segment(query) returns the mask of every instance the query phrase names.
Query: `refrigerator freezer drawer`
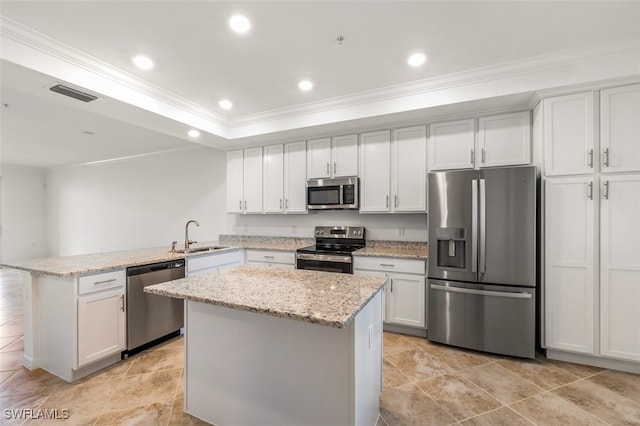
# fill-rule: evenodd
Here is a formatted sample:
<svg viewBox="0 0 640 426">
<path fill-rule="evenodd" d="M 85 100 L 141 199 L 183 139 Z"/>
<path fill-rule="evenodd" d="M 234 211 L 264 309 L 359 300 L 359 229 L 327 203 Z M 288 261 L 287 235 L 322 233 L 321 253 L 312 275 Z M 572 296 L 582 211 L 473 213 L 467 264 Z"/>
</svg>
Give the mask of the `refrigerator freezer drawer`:
<svg viewBox="0 0 640 426">
<path fill-rule="evenodd" d="M 462 283 L 438 280 L 428 280 L 428 340 L 475 350 L 528 358 L 535 358 L 535 313 L 536 293 L 534 288 L 528 288 Z"/>
</svg>

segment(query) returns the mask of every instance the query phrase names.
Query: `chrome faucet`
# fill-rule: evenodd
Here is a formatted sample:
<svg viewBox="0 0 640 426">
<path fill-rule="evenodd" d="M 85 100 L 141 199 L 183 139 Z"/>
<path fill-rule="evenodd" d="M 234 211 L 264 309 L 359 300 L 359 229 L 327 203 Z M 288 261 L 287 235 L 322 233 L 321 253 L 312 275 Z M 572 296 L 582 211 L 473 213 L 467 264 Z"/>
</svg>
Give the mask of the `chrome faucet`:
<svg viewBox="0 0 640 426">
<path fill-rule="evenodd" d="M 185 242 L 184 246 L 185 252 L 189 250 L 190 243 L 191 244 L 198 242 L 189 240 L 188 232 L 189 226 L 189 224 L 193 223 L 197 226 L 199 226 L 199 223 L 195 220 L 190 220 L 186 223 L 185 228 Z"/>
</svg>

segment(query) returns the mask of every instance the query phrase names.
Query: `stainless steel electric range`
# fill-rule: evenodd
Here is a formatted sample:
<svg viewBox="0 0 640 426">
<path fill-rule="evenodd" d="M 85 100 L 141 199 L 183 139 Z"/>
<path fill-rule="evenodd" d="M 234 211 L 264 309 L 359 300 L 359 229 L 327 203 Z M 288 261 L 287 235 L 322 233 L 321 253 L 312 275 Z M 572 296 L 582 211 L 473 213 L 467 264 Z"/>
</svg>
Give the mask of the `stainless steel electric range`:
<svg viewBox="0 0 640 426">
<path fill-rule="evenodd" d="M 353 274 L 353 269 L 352 252 L 365 247 L 365 229 L 361 227 L 331 226 L 320 226 L 315 228 L 315 245 L 301 248 L 296 251 L 296 268 L 299 269 L 323 271 Z"/>
</svg>

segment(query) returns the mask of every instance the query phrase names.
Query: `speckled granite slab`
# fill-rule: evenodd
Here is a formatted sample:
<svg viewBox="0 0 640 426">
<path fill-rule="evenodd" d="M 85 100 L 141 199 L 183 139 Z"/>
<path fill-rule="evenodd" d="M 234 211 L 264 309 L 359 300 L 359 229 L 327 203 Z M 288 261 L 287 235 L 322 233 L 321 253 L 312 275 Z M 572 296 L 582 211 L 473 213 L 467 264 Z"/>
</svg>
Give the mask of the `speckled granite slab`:
<svg viewBox="0 0 640 426">
<path fill-rule="evenodd" d="M 311 238 L 281 237 L 263 236 L 233 235 L 219 235 L 219 243 L 226 246 L 250 249 L 281 250 L 284 251 L 295 251 L 296 249 L 316 244 L 315 243 L 315 239 Z"/>
<path fill-rule="evenodd" d="M 302 270 L 291 270 L 249 265 L 245 265 L 240 267 L 168 282 L 145 287 L 145 292 L 228 307 L 236 309 L 305 321 L 326 326 L 342 328 L 349 324 L 356 315 L 381 288 L 384 284 L 386 278 Z"/>
<path fill-rule="evenodd" d="M 427 260 L 428 256 L 428 248 L 426 242 L 387 241 L 375 240 L 367 240 L 365 248 L 353 252 L 353 256 L 392 257 L 414 259 Z"/>
<path fill-rule="evenodd" d="M 208 255 L 238 249 L 232 247 L 220 249 L 215 251 L 191 253 L 171 253 L 167 247 L 162 248 L 154 248 L 107 252 L 82 255 L 44 258 L 0 264 L 0 267 L 12 268 L 26 271 L 58 276 L 69 276 L 121 269 L 128 267 L 179 259 L 196 256 Z"/>
</svg>

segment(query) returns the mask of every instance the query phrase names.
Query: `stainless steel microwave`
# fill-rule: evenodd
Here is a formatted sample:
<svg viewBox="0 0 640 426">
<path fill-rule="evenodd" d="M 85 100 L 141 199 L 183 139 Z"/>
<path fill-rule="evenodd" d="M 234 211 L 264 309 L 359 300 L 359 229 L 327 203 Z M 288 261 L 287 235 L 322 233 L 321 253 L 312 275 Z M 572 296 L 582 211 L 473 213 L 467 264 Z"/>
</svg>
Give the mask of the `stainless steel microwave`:
<svg viewBox="0 0 640 426">
<path fill-rule="evenodd" d="M 358 198 L 359 190 L 357 177 L 345 177 L 347 178 L 324 179 L 311 179 L 307 181 L 307 205 L 309 210 L 352 209 L 358 209 L 359 205 Z"/>
</svg>

